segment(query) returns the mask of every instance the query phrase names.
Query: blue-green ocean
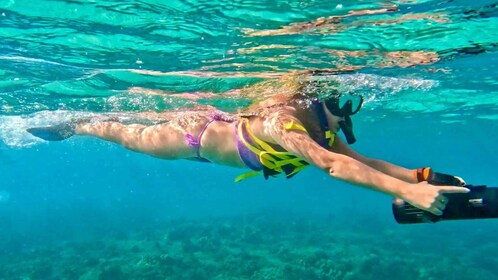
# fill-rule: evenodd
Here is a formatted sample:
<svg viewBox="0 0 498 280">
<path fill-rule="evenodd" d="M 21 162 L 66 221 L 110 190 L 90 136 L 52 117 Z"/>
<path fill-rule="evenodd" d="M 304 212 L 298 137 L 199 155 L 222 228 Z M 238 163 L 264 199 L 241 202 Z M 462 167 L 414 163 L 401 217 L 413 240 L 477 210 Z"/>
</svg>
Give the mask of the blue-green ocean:
<svg viewBox="0 0 498 280">
<path fill-rule="evenodd" d="M 354 118 L 357 141 L 352 147 L 363 154 L 412 168 L 431 166 L 434 170 L 461 176 L 469 183 L 498 187 L 497 165 L 498 147 L 498 10 L 496 1 L 442 1 L 420 0 L 400 1 L 250 0 L 138 0 L 134 1 L 98 0 L 2 0 L 0 10 L 0 279 L 393 279 L 498 279 L 498 220 L 445 221 L 433 224 L 397 225 L 391 213 L 391 197 L 335 180 L 316 168 L 309 168 L 289 180 L 254 177 L 239 183 L 232 182 L 244 170 L 188 161 L 165 161 L 139 154 L 94 138 L 77 136 L 62 142 L 45 142 L 26 133 L 28 127 L 48 125 L 79 117 L 194 108 L 198 103 L 234 112 L 251 102 L 239 96 L 192 99 L 174 98 L 174 94 L 188 92 L 222 93 L 297 71 L 316 69 L 328 70 L 344 92 L 363 96 L 366 104 Z"/>
</svg>

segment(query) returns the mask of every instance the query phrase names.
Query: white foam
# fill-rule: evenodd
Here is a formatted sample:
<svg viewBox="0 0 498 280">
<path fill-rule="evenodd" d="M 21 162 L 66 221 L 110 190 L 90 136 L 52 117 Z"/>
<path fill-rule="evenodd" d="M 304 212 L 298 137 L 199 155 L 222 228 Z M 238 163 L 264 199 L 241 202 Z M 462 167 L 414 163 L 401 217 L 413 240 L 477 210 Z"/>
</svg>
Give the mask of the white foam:
<svg viewBox="0 0 498 280">
<path fill-rule="evenodd" d="M 34 127 L 41 127 L 59 124 L 62 122 L 67 122 L 79 118 L 93 116 L 94 114 L 83 112 L 75 112 L 58 110 L 60 111 L 43 111 L 25 116 L 0 116 L 0 141 L 11 147 L 26 147 L 43 142 L 43 140 L 33 136 L 26 131 L 26 129 Z"/>
<path fill-rule="evenodd" d="M 439 86 L 439 82 L 436 80 L 431 80 L 415 78 L 397 78 L 385 76 L 381 76 L 372 74 L 352 74 L 350 75 L 342 75 L 332 76 L 332 79 L 338 81 L 340 84 L 340 91 L 343 93 L 356 93 L 361 92 L 367 101 L 371 101 L 381 99 L 384 97 L 393 95 L 407 90 L 427 91 L 435 87 Z"/>
</svg>

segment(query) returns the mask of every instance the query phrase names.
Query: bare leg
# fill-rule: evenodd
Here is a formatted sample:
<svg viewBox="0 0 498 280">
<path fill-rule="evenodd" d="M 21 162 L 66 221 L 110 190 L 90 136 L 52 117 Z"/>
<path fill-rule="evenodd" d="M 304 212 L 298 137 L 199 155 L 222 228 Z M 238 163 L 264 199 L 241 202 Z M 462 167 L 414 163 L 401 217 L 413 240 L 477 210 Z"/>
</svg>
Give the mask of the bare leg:
<svg viewBox="0 0 498 280">
<path fill-rule="evenodd" d="M 119 144 L 131 150 L 138 152 L 165 159 L 176 159 L 194 157 L 196 151 L 189 146 L 185 138 L 186 133 L 184 129 L 172 122 L 148 126 L 137 124 L 124 125 L 118 122 L 97 122 L 95 123 L 89 123 L 79 124 L 76 128 L 76 134 L 83 135 L 90 135 Z M 202 127 L 203 123 L 193 125 L 193 131 L 198 131 L 198 127 Z"/>
<path fill-rule="evenodd" d="M 157 157 L 165 159 L 175 159 L 197 157 L 197 150 L 191 146 L 192 138 L 198 136 L 205 126 L 210 120 L 211 110 L 204 111 L 192 111 L 161 113 L 157 114 L 153 112 L 137 114 L 134 117 L 140 116 L 150 120 L 158 120 L 162 123 L 151 125 L 135 124 L 137 123 L 127 125 L 114 120 L 110 120 L 84 121 L 64 123 L 45 127 L 36 127 L 28 128 L 27 132 L 38 138 L 48 141 L 61 141 L 69 138 L 74 135 L 88 135 L 97 137 L 101 139 L 119 144 L 131 150 Z"/>
</svg>

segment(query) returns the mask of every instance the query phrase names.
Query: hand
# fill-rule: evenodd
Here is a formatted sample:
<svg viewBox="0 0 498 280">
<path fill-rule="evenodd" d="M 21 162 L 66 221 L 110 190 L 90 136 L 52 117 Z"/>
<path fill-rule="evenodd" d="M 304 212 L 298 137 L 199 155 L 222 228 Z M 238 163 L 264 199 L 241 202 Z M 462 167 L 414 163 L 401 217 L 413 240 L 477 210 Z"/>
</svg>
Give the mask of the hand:
<svg viewBox="0 0 498 280">
<path fill-rule="evenodd" d="M 437 186 L 429 184 L 425 182 L 415 184 L 410 184 L 405 191 L 401 198 L 419 209 L 427 211 L 439 216 L 442 215 L 444 209 L 445 209 L 448 202 L 448 198 L 443 193 L 466 193 L 470 191 L 468 188 L 452 186 Z"/>
</svg>

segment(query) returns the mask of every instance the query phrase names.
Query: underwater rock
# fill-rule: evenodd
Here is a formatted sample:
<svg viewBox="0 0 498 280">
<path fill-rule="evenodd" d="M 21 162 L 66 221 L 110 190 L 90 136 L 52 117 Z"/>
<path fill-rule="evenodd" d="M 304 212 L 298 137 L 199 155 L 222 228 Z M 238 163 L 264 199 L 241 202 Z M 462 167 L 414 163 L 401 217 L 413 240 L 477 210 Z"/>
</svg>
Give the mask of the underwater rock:
<svg viewBox="0 0 498 280">
<path fill-rule="evenodd" d="M 36 266 L 34 266 L 31 276 L 34 279 L 48 279 L 52 276 L 53 270 L 52 266 L 50 263 L 46 262 L 39 262 L 41 263 L 37 263 Z"/>
<path fill-rule="evenodd" d="M 102 270 L 98 278 L 100 280 L 110 280 L 123 279 L 127 279 L 125 275 L 119 266 L 111 266 Z"/>
</svg>

